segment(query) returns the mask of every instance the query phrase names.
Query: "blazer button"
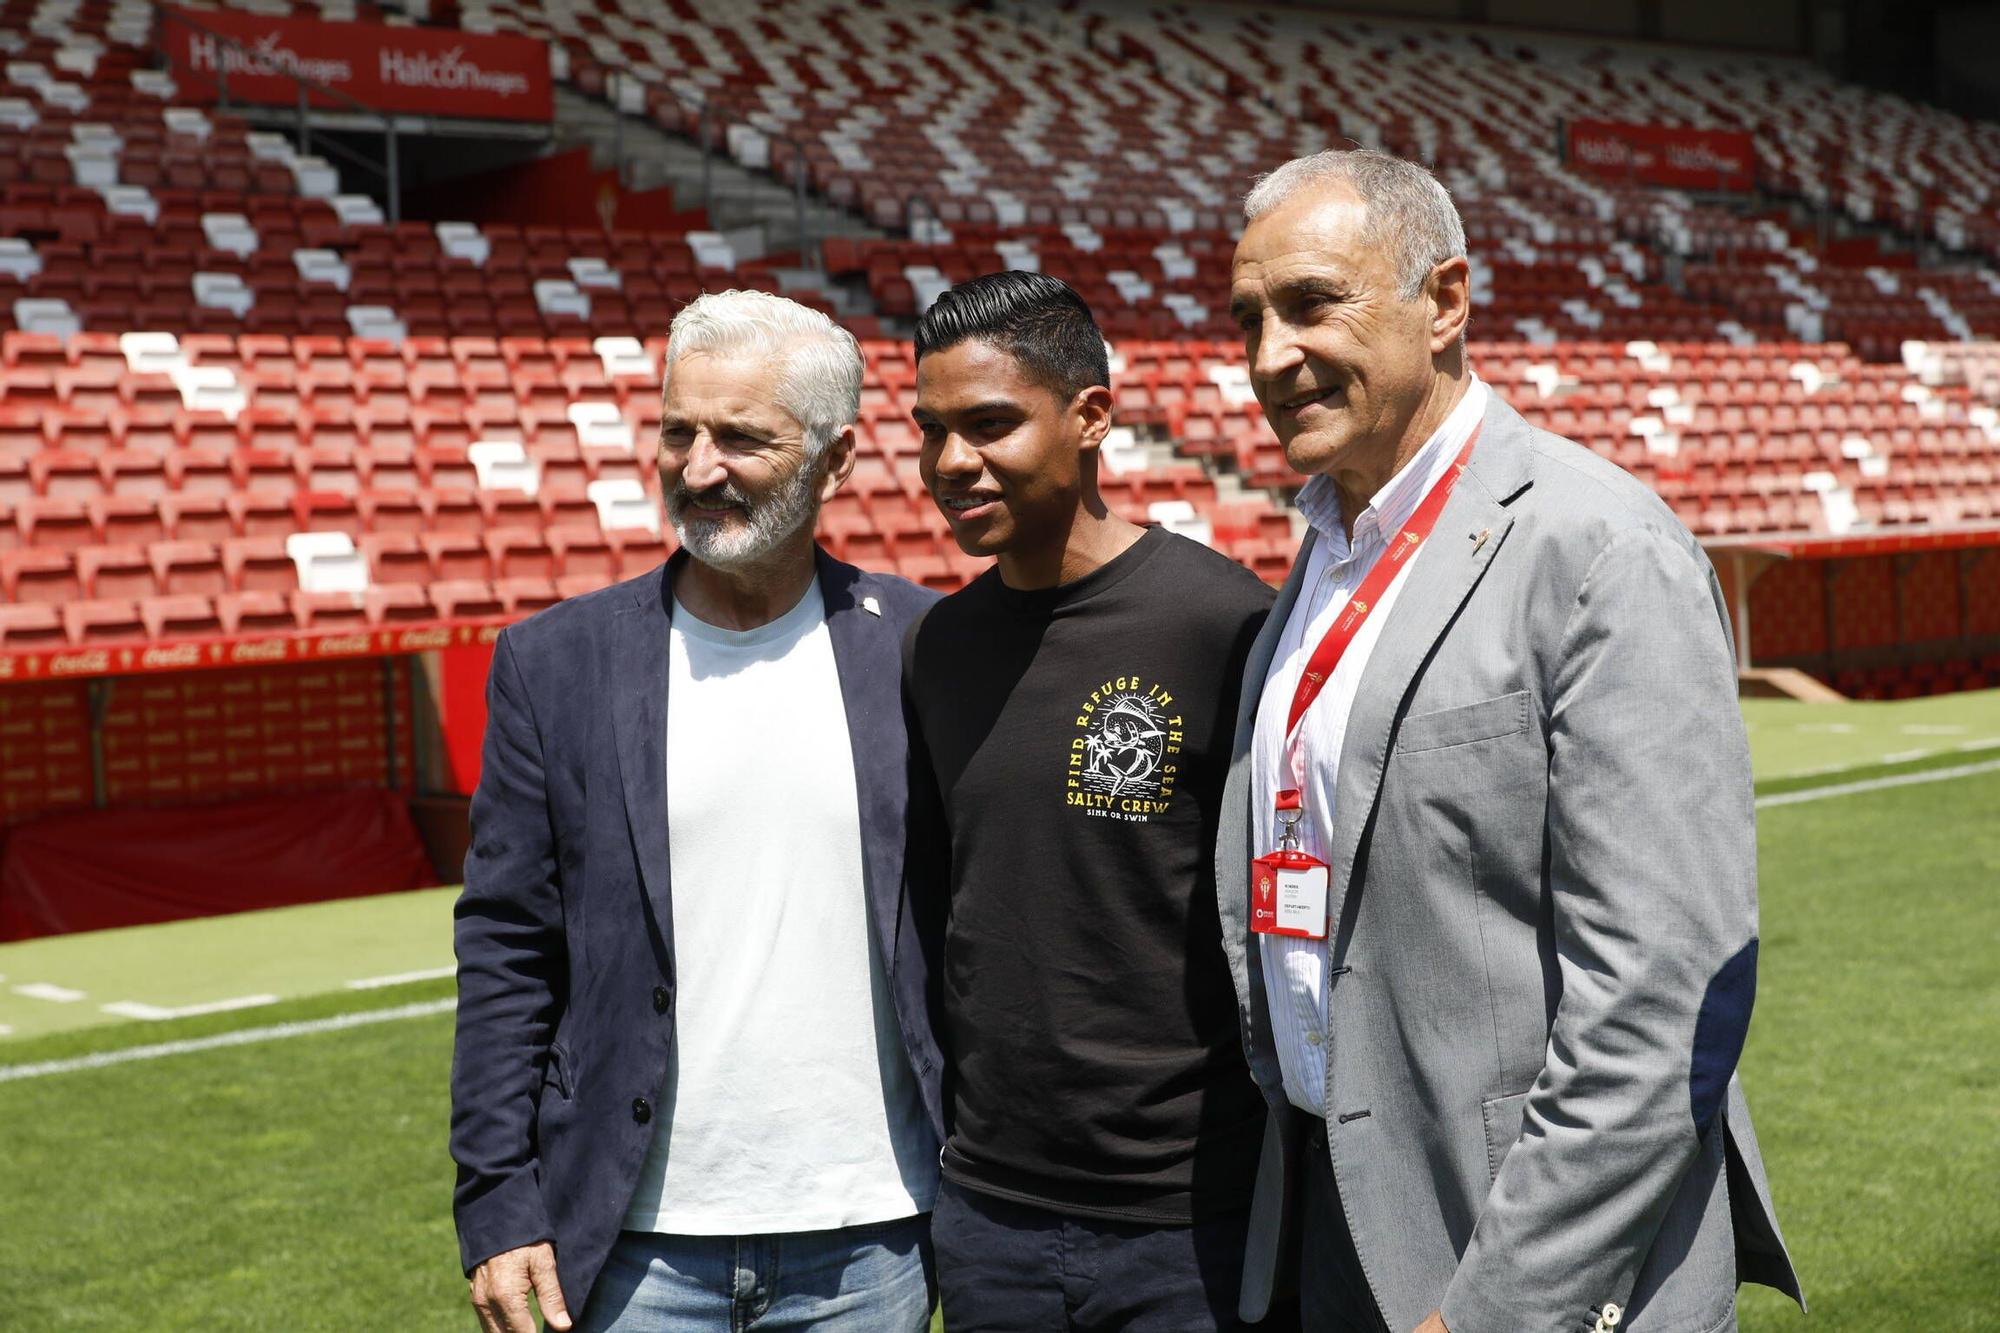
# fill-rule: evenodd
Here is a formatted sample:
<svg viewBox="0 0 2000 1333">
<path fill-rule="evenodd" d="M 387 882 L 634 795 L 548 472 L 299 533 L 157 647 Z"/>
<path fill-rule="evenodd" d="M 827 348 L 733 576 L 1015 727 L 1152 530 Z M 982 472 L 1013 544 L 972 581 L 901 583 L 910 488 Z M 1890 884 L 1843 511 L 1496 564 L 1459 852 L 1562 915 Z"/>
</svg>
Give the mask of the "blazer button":
<svg viewBox="0 0 2000 1333">
<path fill-rule="evenodd" d="M 654 986 L 652 993 L 652 1003 L 657 1014 L 665 1014 L 669 1009 L 671 1002 L 671 995 L 664 986 Z"/>
<path fill-rule="evenodd" d="M 636 1123 L 643 1125 L 650 1121 L 652 1114 L 652 1109 L 648 1101 L 644 1097 L 633 1099 L 632 1106 L 632 1116 Z"/>
</svg>

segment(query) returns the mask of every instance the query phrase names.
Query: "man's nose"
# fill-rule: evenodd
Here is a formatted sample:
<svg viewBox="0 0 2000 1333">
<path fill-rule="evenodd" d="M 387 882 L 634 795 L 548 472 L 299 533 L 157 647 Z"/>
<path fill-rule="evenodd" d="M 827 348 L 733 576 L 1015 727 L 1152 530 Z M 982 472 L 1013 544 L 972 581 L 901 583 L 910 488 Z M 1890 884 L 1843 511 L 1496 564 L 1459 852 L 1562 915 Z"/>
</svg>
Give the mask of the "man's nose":
<svg viewBox="0 0 2000 1333">
<path fill-rule="evenodd" d="M 728 474 L 722 464 L 722 455 L 713 438 L 706 430 L 696 431 L 688 450 L 682 470 L 682 486 L 690 491 L 703 491 L 726 480 Z"/>
<path fill-rule="evenodd" d="M 984 468 L 977 452 L 957 432 L 948 432 L 938 455 L 935 469 L 938 476 L 960 480 L 978 475 Z"/>
<path fill-rule="evenodd" d="M 1246 337 L 1253 384 L 1270 385 L 1298 365 L 1302 359 L 1297 342 L 1290 326 L 1283 318 L 1267 313 L 1255 330 Z"/>
</svg>

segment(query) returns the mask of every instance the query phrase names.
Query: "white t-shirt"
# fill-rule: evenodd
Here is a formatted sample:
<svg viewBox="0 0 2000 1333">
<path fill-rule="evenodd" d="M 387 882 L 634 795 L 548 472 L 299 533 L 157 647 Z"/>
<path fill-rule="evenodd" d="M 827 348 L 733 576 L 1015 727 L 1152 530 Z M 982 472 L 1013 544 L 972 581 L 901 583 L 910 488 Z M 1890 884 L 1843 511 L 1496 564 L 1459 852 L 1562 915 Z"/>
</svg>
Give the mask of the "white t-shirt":
<svg viewBox="0 0 2000 1333">
<path fill-rule="evenodd" d="M 939 1154 L 903 1046 L 865 895 L 853 753 L 821 594 L 815 582 L 797 606 L 767 625 L 737 633 L 703 623 L 676 602 L 672 620 L 666 745 L 667 823 L 678 978 L 676 1037 L 655 1134 L 624 1223 L 628 1229 L 674 1234 L 741 1235 L 828 1229 L 908 1217 L 933 1207 Z"/>
</svg>

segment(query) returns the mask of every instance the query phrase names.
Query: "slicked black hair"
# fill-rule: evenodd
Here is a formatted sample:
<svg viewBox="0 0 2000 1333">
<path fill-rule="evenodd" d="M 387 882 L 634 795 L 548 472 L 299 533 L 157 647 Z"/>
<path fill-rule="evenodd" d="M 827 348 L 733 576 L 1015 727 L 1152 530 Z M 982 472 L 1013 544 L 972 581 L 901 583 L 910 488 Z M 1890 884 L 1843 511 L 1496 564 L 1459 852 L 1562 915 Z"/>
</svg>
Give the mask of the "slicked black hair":
<svg viewBox="0 0 2000 1333">
<path fill-rule="evenodd" d="M 1086 302 L 1068 283 L 1041 273 L 1012 270 L 983 275 L 943 292 L 918 320 L 914 338 L 916 359 L 970 340 L 984 341 L 1014 357 L 1028 379 L 1050 390 L 1064 404 L 1089 387 L 1109 386 L 1110 374 L 1104 338 Z"/>
</svg>

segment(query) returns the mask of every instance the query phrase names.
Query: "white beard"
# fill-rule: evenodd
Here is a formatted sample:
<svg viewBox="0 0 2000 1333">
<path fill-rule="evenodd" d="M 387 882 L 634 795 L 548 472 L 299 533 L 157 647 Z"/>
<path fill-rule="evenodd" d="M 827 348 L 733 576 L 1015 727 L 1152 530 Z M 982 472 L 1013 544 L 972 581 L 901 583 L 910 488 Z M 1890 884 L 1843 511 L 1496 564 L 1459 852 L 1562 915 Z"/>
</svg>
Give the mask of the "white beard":
<svg viewBox="0 0 2000 1333">
<path fill-rule="evenodd" d="M 726 568 L 754 564 L 762 560 L 816 519 L 817 465 L 810 461 L 802 464 L 795 474 L 765 499 L 754 503 L 732 483 L 725 484 L 720 497 L 738 505 L 745 521 L 741 526 L 726 530 L 718 520 L 727 516 L 727 510 L 708 518 L 693 502 L 693 494 L 678 485 L 666 500 L 667 515 L 677 537 L 692 558 L 711 566 Z"/>
</svg>

